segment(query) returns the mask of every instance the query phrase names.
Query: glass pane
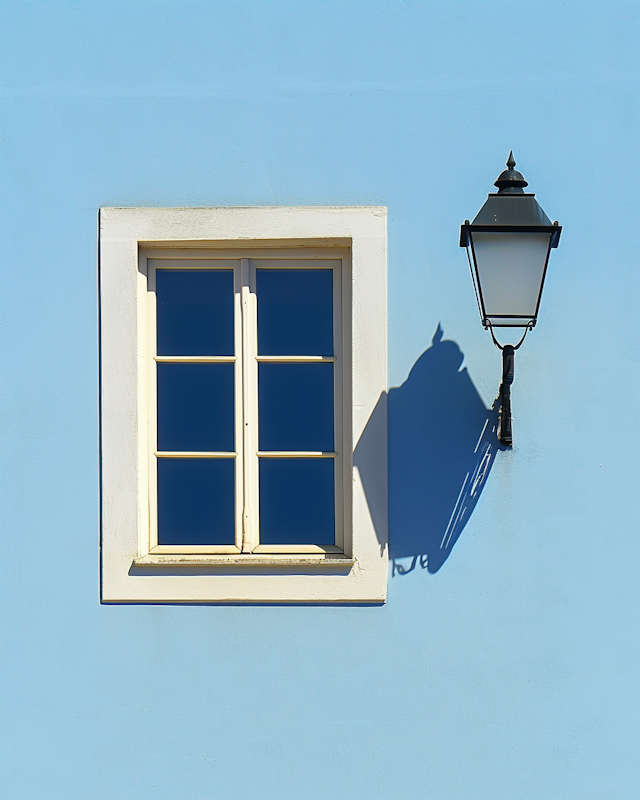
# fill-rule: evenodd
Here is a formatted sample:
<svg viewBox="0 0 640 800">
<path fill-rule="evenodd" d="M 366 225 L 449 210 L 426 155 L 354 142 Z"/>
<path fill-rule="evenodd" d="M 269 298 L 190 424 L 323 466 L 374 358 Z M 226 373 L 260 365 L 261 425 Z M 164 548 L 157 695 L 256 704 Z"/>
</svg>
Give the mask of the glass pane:
<svg viewBox="0 0 640 800">
<path fill-rule="evenodd" d="M 157 312 L 157 355 L 234 355 L 233 306 L 233 270 L 173 270 L 157 269 L 156 274 Z"/>
<path fill-rule="evenodd" d="M 259 363 L 259 450 L 277 450 L 334 451 L 333 401 L 333 363 L 273 364 Z"/>
<path fill-rule="evenodd" d="M 335 545 L 334 476 L 334 460 L 330 458 L 320 459 L 298 459 L 262 458 L 260 462 L 260 544 L 306 544 Z"/>
<path fill-rule="evenodd" d="M 333 271 L 328 269 L 280 270 L 256 269 L 258 308 L 258 354 L 263 355 L 333 355 Z"/>
<path fill-rule="evenodd" d="M 551 236 L 546 233 L 472 233 L 473 248 L 479 275 L 480 285 L 485 311 L 488 317 L 498 316 L 527 316 L 519 324 L 524 324 L 535 316 Z"/>
<path fill-rule="evenodd" d="M 234 451 L 234 363 L 157 363 L 158 450 L 166 451 Z"/>
<path fill-rule="evenodd" d="M 187 459 L 159 458 L 158 463 L 158 545 L 198 545 L 235 544 L 234 505 L 234 459 Z"/>
</svg>

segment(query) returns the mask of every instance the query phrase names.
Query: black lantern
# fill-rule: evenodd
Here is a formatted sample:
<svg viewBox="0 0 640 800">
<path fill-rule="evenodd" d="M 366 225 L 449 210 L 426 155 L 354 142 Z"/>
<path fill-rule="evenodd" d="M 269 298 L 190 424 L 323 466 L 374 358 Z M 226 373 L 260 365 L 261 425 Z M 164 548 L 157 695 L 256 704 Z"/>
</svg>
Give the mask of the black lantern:
<svg viewBox="0 0 640 800">
<path fill-rule="evenodd" d="M 520 172 L 514 169 L 516 163 L 511 152 L 505 169 L 495 182 L 499 192 L 491 194 L 471 224 L 468 220 L 461 226 L 460 246 L 466 247 L 470 266 L 483 326 L 490 330 L 494 343 L 503 351 L 503 379 L 501 389 L 501 413 L 500 440 L 506 445 L 512 445 L 510 403 L 510 385 L 513 381 L 514 354 L 536 322 L 550 251 L 558 246 L 562 227 L 556 221 L 552 224 L 532 193 L 525 193 L 524 189 L 528 184 Z M 492 330 L 497 327 L 524 328 L 524 333 L 518 345 L 499 345 Z"/>
</svg>

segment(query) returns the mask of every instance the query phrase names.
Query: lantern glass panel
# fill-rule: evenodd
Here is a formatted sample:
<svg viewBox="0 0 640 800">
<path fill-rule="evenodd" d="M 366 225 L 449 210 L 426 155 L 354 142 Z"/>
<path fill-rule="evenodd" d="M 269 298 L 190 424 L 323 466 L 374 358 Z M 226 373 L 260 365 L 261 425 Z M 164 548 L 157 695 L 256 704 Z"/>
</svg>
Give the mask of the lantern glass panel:
<svg viewBox="0 0 640 800">
<path fill-rule="evenodd" d="M 524 326 L 530 320 L 535 319 L 550 243 L 550 233 L 500 232 L 472 232 L 473 251 L 484 309 L 487 318 L 493 325 Z"/>
</svg>

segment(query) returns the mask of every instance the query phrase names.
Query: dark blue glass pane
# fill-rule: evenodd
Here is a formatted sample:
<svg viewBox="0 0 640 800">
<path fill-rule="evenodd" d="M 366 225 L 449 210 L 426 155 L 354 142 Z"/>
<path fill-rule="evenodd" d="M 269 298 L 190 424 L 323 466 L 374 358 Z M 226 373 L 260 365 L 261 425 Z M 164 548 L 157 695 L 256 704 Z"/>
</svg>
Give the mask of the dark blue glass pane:
<svg viewBox="0 0 640 800">
<path fill-rule="evenodd" d="M 157 355 L 234 355 L 233 304 L 233 270 L 171 270 L 157 269 L 156 274 L 157 312 Z"/>
<path fill-rule="evenodd" d="M 157 363 L 158 451 L 234 451 L 234 363 L 164 363 Z"/>
<path fill-rule="evenodd" d="M 234 504 L 234 459 L 187 459 L 159 458 L 158 462 L 158 545 L 198 545 L 235 544 Z"/>
<path fill-rule="evenodd" d="M 285 270 L 256 269 L 258 308 L 258 354 L 263 355 L 333 355 L 333 271 L 329 269 Z"/>
<path fill-rule="evenodd" d="M 296 459 L 264 458 L 260 461 L 260 544 L 302 544 L 335 545 L 334 477 L 334 459 Z"/>
<path fill-rule="evenodd" d="M 333 400 L 333 363 L 283 364 L 259 363 L 259 450 L 275 450 L 334 451 Z"/>
</svg>

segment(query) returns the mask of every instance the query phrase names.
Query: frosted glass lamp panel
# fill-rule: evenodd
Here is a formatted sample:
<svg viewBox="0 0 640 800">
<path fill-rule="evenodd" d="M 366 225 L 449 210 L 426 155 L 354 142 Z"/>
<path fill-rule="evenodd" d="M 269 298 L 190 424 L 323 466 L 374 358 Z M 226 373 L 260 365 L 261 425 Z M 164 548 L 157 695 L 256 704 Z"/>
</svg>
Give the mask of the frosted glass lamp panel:
<svg viewBox="0 0 640 800">
<path fill-rule="evenodd" d="M 530 319 L 535 318 L 550 241 L 550 233 L 494 233 L 476 232 L 471 235 L 485 313 L 488 318 L 495 318 L 496 325 L 523 325 Z M 518 316 L 528 318 L 518 320 Z M 500 319 L 508 316 L 512 319 Z"/>
</svg>

